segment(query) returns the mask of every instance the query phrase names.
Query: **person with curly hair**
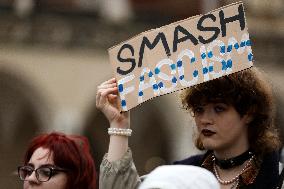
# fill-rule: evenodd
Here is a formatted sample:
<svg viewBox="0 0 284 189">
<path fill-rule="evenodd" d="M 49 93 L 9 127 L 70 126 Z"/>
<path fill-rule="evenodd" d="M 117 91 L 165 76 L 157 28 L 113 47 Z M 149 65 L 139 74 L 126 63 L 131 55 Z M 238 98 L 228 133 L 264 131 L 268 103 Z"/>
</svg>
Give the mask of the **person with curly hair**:
<svg viewBox="0 0 284 189">
<path fill-rule="evenodd" d="M 280 185 L 279 169 L 279 163 L 280 159 L 279 152 L 281 145 L 277 130 L 274 124 L 275 109 L 273 93 L 271 87 L 260 71 L 254 67 L 199 84 L 183 90 L 181 96 L 181 100 L 184 108 L 188 110 L 193 117 L 196 125 L 195 140 L 196 147 L 205 152 L 174 163 L 175 164 L 192 165 L 202 167 L 212 172 L 217 179 L 222 189 L 274 189 Z M 128 138 L 131 134 L 129 116 L 129 112 L 120 113 L 117 104 L 117 85 L 115 79 L 112 79 L 103 83 L 98 87 L 97 102 L 97 106 L 106 116 L 109 121 L 110 125 L 109 133 L 110 137 L 109 149 L 102 162 L 101 167 L 100 184 L 105 188 L 138 188 L 141 182 L 134 165 L 130 149 L 128 146 Z"/>
</svg>

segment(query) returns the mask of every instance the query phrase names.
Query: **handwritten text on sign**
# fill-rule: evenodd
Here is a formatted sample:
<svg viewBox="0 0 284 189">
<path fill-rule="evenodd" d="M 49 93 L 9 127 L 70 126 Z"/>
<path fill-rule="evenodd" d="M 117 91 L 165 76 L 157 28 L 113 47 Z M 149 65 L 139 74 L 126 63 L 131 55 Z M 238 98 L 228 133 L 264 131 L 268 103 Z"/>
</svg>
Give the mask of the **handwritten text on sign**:
<svg viewBox="0 0 284 189">
<path fill-rule="evenodd" d="M 205 15 L 197 16 L 178 22 L 153 30 L 145 32 L 133 38 L 114 47 L 109 50 L 110 61 L 113 67 L 117 79 L 122 111 L 126 111 L 154 97 L 169 93 L 194 85 L 251 67 L 253 58 L 249 36 L 246 26 L 243 3 L 235 3 L 211 12 Z"/>
</svg>

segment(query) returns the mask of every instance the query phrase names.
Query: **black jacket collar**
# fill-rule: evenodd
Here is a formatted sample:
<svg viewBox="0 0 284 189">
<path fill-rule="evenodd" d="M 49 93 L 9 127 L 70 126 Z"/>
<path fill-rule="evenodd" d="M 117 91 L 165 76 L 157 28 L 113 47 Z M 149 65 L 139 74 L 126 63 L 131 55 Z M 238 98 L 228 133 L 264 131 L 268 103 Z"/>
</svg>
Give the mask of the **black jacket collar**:
<svg viewBox="0 0 284 189">
<path fill-rule="evenodd" d="M 254 183 L 247 188 L 245 189 L 276 189 L 278 183 L 279 173 L 279 163 L 280 157 L 278 152 L 271 152 L 273 153 L 268 153 L 263 156 L 263 160 L 261 166 L 261 167 Z M 172 164 L 179 164 L 190 165 L 201 166 L 202 163 L 207 154 L 207 153 L 204 154 L 192 156 L 186 159 L 180 161 L 176 161 Z"/>
</svg>

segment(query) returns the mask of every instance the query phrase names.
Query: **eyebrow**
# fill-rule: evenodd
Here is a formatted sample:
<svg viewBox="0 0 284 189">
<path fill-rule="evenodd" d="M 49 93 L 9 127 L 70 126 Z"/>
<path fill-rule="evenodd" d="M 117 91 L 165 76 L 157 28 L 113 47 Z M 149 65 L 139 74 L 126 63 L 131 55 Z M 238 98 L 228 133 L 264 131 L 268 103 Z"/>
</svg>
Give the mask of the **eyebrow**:
<svg viewBox="0 0 284 189">
<path fill-rule="evenodd" d="M 30 163 L 28 163 L 27 166 L 30 166 L 34 168 L 34 164 Z"/>
<path fill-rule="evenodd" d="M 43 164 L 41 165 L 37 168 L 46 167 L 56 167 L 56 165 L 52 164 Z M 28 163 L 27 166 L 31 166 L 31 167 L 35 168 L 34 164 L 30 163 Z"/>
<path fill-rule="evenodd" d="M 56 165 L 52 164 L 43 164 L 38 167 L 56 167 Z"/>
</svg>

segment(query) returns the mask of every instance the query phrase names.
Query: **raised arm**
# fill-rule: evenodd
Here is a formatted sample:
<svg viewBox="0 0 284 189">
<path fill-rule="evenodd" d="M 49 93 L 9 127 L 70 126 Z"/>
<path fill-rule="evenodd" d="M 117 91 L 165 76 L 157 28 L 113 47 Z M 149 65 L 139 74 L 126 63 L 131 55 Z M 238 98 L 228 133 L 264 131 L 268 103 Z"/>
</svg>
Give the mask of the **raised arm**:
<svg viewBox="0 0 284 189">
<path fill-rule="evenodd" d="M 117 84 L 115 78 L 111 79 L 100 84 L 97 89 L 96 104 L 97 108 L 102 111 L 110 123 L 110 127 L 109 131 L 110 135 L 110 140 L 107 159 L 111 162 L 120 159 L 127 152 L 128 146 L 128 136 L 127 136 L 130 131 L 130 117 L 130 112 L 122 112 L 121 114 L 118 104 L 119 103 L 118 96 L 118 91 Z M 120 134 L 116 132 L 122 132 Z"/>
<path fill-rule="evenodd" d="M 141 182 L 135 166 L 133 162 L 132 155 L 130 150 L 128 150 L 128 138 L 131 134 L 130 125 L 130 117 L 129 112 L 121 113 L 118 104 L 119 103 L 118 96 L 118 90 L 116 80 L 113 78 L 98 86 L 98 90 L 96 98 L 96 104 L 97 108 L 101 110 L 107 118 L 110 124 L 110 127 L 108 131 L 110 138 L 108 153 L 106 157 L 102 161 L 100 168 L 99 189 L 137 189 Z"/>
</svg>

